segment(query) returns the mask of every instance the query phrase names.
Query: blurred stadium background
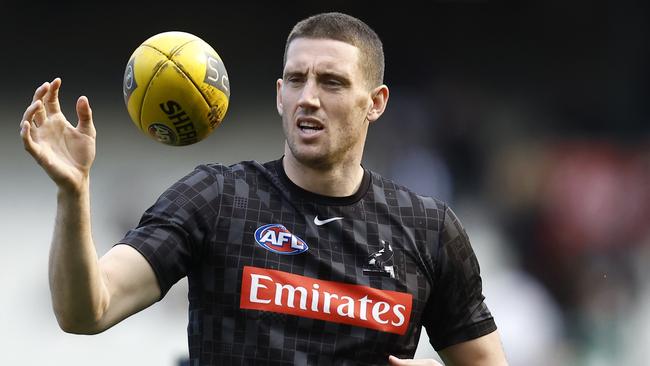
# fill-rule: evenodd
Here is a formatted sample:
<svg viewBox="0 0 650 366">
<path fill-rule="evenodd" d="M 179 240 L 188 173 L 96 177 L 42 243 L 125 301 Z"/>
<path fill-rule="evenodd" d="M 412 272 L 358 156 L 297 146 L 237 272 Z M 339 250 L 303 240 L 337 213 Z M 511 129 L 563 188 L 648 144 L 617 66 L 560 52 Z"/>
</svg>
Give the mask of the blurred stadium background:
<svg viewBox="0 0 650 366">
<path fill-rule="evenodd" d="M 284 43 L 291 26 L 301 18 L 322 11 L 344 11 L 361 18 L 376 30 L 384 42 L 391 96 L 387 113 L 370 129 L 365 165 L 417 190 L 447 200 L 463 220 L 482 265 L 486 299 L 497 320 L 511 365 L 643 365 L 650 359 L 650 123 L 650 26 L 647 5 L 642 2 L 553 2 L 435 1 L 425 6 L 403 1 L 386 5 L 332 0 L 321 6 L 294 1 L 259 4 L 247 1 L 158 4 L 103 2 L 34 4 L 3 2 L 0 114 L 0 192 L 2 233 L 0 264 L 0 364 L 105 365 L 177 365 L 186 355 L 186 284 L 181 281 L 163 301 L 102 334 L 90 337 L 69 335 L 59 331 L 51 309 L 47 278 L 47 260 L 55 207 L 55 187 L 22 149 L 17 126 L 36 86 L 57 76 L 64 78 L 61 95 L 64 112 L 74 121 L 74 102 L 80 94 L 90 97 L 98 132 L 97 157 L 92 176 L 93 235 L 101 255 L 139 220 L 140 215 L 164 189 L 199 163 L 276 159 L 282 152 L 281 126 L 275 110 L 275 79 L 280 75 Z M 166 30 L 182 30 L 201 36 L 220 53 L 228 69 L 232 91 L 230 108 L 222 126 L 205 141 L 182 149 L 163 146 L 142 135 L 130 122 L 121 95 L 122 74 L 130 53 L 147 37 Z M 430 346 L 424 344 L 417 354 L 432 354 Z"/>
</svg>

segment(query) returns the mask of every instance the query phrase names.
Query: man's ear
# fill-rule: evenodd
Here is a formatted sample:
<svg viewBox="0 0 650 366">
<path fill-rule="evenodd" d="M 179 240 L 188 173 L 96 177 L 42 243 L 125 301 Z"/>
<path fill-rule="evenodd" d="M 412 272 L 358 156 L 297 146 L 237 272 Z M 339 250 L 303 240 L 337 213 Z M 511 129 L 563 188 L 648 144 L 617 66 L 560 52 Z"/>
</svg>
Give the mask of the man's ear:
<svg viewBox="0 0 650 366">
<path fill-rule="evenodd" d="M 279 115 L 282 116 L 283 112 L 283 108 L 281 91 L 282 85 L 283 80 L 280 78 L 276 80 L 276 107 Z"/>
<path fill-rule="evenodd" d="M 372 103 L 368 111 L 366 118 L 371 123 L 375 121 L 384 113 L 389 97 L 389 88 L 385 85 L 380 85 L 371 91 L 371 99 Z"/>
</svg>

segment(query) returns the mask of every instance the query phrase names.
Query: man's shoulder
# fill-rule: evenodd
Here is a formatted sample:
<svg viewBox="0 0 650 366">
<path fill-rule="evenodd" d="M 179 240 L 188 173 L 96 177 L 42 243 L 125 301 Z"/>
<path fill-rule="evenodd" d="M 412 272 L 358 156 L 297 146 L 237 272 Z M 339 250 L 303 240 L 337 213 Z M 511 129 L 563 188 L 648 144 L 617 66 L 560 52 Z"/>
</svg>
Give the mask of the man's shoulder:
<svg viewBox="0 0 650 366">
<path fill-rule="evenodd" d="M 445 210 L 447 206 L 445 202 L 436 197 L 421 194 L 412 190 L 412 189 L 403 184 L 376 172 L 370 171 L 372 178 L 373 191 L 380 192 L 387 198 L 391 198 L 396 201 L 399 205 L 403 205 L 405 201 L 409 201 L 413 204 L 419 203 L 426 208 Z"/>
<path fill-rule="evenodd" d="M 277 160 L 261 163 L 255 160 L 246 160 L 235 163 L 227 164 L 216 162 L 197 165 L 194 171 L 197 172 L 201 172 L 215 176 L 220 176 L 226 178 L 245 178 L 250 175 L 263 174 L 275 174 L 277 164 Z"/>
</svg>

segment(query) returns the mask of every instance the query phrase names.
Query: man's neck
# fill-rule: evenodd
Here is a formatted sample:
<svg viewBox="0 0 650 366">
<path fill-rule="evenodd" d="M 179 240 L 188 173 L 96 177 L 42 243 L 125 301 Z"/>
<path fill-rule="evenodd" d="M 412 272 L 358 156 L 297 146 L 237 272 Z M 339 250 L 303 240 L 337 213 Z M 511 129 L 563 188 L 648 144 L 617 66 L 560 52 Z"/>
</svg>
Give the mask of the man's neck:
<svg viewBox="0 0 650 366">
<path fill-rule="evenodd" d="M 313 193 L 333 197 L 343 197 L 350 196 L 357 192 L 362 182 L 364 171 L 359 162 L 352 164 L 340 164 L 327 169 L 319 169 L 307 166 L 301 163 L 294 157 L 289 154 L 285 154 L 282 162 L 286 175 L 293 183 L 302 188 Z"/>
</svg>

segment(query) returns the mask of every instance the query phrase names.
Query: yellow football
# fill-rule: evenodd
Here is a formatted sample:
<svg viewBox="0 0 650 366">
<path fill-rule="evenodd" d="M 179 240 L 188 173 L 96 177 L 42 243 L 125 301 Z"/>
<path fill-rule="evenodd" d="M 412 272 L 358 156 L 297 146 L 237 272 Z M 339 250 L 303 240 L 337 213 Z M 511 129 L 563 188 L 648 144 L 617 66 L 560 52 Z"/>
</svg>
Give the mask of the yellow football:
<svg viewBox="0 0 650 366">
<path fill-rule="evenodd" d="M 126 66 L 123 83 L 124 100 L 129 114 L 135 125 L 143 132 L 161 143 L 177 146 L 189 145 L 202 140 L 212 133 L 222 121 L 228 108 L 230 93 L 229 79 L 224 64 L 216 51 L 207 43 L 197 36 L 184 32 L 172 31 L 155 35 L 146 40 L 133 52 Z"/>
</svg>

